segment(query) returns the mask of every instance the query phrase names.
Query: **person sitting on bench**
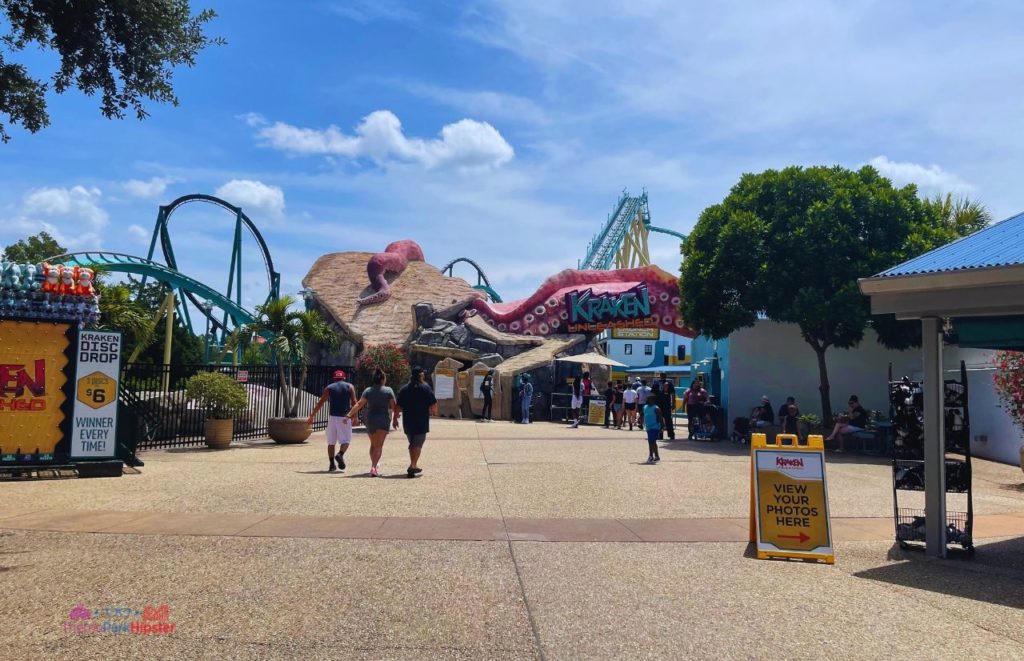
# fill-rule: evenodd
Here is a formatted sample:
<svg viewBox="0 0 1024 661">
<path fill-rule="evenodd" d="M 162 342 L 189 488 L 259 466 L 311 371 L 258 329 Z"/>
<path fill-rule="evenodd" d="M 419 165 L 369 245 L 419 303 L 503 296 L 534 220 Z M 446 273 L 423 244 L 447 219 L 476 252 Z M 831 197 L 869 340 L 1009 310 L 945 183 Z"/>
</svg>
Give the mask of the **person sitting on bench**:
<svg viewBox="0 0 1024 661">
<path fill-rule="evenodd" d="M 750 418 L 752 426 L 756 428 L 765 427 L 774 425 L 775 420 L 773 408 L 767 396 L 763 396 L 761 405 L 756 407 L 752 410 Z"/>
<path fill-rule="evenodd" d="M 840 453 L 845 452 L 845 441 L 847 435 L 865 431 L 868 423 L 867 411 L 860 405 L 857 395 L 851 395 L 848 402 L 848 409 L 847 413 L 839 416 L 832 432 L 825 440 L 832 441 L 838 438 L 839 446 L 836 451 Z"/>
</svg>

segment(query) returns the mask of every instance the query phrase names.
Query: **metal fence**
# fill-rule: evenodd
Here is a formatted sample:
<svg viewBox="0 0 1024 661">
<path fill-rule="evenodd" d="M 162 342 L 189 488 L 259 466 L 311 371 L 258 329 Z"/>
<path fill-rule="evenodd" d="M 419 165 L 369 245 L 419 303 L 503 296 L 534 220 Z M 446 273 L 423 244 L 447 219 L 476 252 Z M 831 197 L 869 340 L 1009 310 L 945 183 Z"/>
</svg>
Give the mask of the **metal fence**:
<svg viewBox="0 0 1024 661">
<path fill-rule="evenodd" d="M 268 418 L 284 416 L 284 406 L 277 365 L 226 366 L 198 365 L 130 364 L 124 367 L 121 380 L 122 400 L 122 424 L 127 424 L 138 440 L 138 449 L 200 445 L 204 443 L 204 414 L 195 402 L 188 399 L 185 393 L 185 384 L 188 378 L 200 372 L 223 372 L 247 388 L 249 407 L 234 417 L 234 440 L 266 437 Z M 338 366 L 309 366 L 304 383 L 298 384 L 300 369 L 292 367 L 293 388 L 298 390 L 298 417 L 308 417 Z M 328 412 L 326 405 L 318 414 L 313 425 L 314 430 L 326 429 Z"/>
</svg>

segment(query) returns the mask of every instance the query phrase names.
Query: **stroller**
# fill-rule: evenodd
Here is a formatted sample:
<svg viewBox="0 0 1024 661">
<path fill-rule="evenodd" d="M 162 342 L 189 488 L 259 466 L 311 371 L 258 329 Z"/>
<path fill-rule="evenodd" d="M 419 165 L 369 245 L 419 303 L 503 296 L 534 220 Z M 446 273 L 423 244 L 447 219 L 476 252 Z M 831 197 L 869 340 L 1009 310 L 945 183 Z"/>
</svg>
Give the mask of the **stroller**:
<svg viewBox="0 0 1024 661">
<path fill-rule="evenodd" d="M 719 433 L 715 422 L 719 417 L 719 407 L 712 405 L 705 405 L 702 414 L 694 420 L 691 440 L 708 441 L 715 441 L 719 440 Z"/>
<path fill-rule="evenodd" d="M 749 418 L 743 417 L 738 417 L 733 419 L 733 426 L 731 436 L 731 442 L 736 443 L 744 444 L 749 441 L 751 432 L 751 422 Z"/>
</svg>

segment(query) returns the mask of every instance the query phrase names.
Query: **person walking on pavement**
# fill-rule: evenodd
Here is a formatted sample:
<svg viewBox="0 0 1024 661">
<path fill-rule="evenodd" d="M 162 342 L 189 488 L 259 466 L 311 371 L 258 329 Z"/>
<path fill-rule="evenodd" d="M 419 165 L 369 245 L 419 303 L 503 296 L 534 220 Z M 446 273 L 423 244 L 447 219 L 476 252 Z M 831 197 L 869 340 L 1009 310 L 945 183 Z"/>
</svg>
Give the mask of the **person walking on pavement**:
<svg viewBox="0 0 1024 661">
<path fill-rule="evenodd" d="M 651 389 L 646 385 L 646 380 L 639 380 L 639 386 L 637 389 L 637 406 L 639 414 L 637 418 L 638 426 L 640 430 L 644 429 L 644 407 L 651 396 Z"/>
<path fill-rule="evenodd" d="M 350 445 L 352 438 L 352 421 L 348 416 L 351 407 L 356 398 L 354 388 L 351 384 L 345 381 L 346 375 L 343 370 L 336 370 L 333 374 L 333 383 L 327 386 L 307 419 L 307 425 L 311 427 L 315 417 L 325 402 L 329 403 L 329 415 L 326 433 L 329 462 L 329 471 L 340 470 L 345 470 L 346 466 L 343 458 Z M 340 446 L 335 455 L 335 445 Z"/>
<path fill-rule="evenodd" d="M 372 379 L 372 386 L 364 390 L 359 400 L 349 413 L 349 418 L 354 422 L 357 418 L 358 414 L 362 408 L 367 407 L 366 428 L 370 438 L 370 450 L 371 468 L 369 473 L 371 477 L 380 477 L 380 461 L 382 454 L 383 446 L 390 428 L 389 423 L 393 424 L 396 430 L 398 426 L 398 419 L 400 412 L 397 406 L 395 395 L 392 389 L 386 386 L 386 376 L 382 369 L 377 368 L 374 373 Z"/>
<path fill-rule="evenodd" d="M 674 388 L 671 382 L 666 381 L 663 384 L 661 392 L 657 402 L 662 414 L 662 425 L 660 429 L 659 438 L 663 438 L 665 432 L 667 432 L 669 440 L 675 440 L 675 433 L 673 420 L 673 416 L 676 403 L 676 396 Z"/>
<path fill-rule="evenodd" d="M 658 447 L 658 441 L 660 436 L 663 420 L 662 411 L 656 402 L 654 398 L 649 398 L 642 410 L 641 415 L 644 419 L 646 430 L 649 451 L 648 464 L 653 464 L 660 461 L 660 457 Z"/>
<path fill-rule="evenodd" d="M 522 394 L 521 399 L 522 423 L 526 424 L 530 422 L 531 407 L 534 391 L 529 374 L 522 375 Z"/>
<path fill-rule="evenodd" d="M 484 377 L 480 386 L 480 390 L 484 400 L 481 416 L 481 420 L 485 422 L 492 422 L 493 388 L 493 377 L 494 371 L 492 368 Z"/>
<path fill-rule="evenodd" d="M 423 470 L 417 465 L 429 430 L 429 417 L 437 414 L 437 400 L 431 387 L 425 382 L 423 368 L 413 367 L 410 382 L 400 389 L 396 397 L 397 407 L 394 411 L 393 425 L 396 429 L 400 411 L 403 417 L 403 430 L 407 437 L 409 444 L 410 465 L 407 470 L 407 477 L 415 479 Z"/>
<path fill-rule="evenodd" d="M 583 398 L 583 390 L 581 382 L 579 378 L 573 376 L 571 387 L 571 398 L 570 405 L 573 428 L 578 428 L 580 421 L 580 410 L 582 406 Z"/>
<path fill-rule="evenodd" d="M 637 393 L 632 384 L 628 384 L 622 395 L 625 420 L 628 425 L 630 431 L 632 431 L 637 411 Z"/>
</svg>

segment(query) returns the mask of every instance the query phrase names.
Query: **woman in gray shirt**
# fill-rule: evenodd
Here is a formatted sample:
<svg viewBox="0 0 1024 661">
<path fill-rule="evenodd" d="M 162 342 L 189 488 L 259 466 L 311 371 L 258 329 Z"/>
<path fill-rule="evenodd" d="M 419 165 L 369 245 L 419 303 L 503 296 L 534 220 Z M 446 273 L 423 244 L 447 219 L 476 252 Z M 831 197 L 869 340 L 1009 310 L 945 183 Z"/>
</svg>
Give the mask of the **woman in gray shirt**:
<svg viewBox="0 0 1024 661">
<path fill-rule="evenodd" d="M 366 421 L 366 427 L 370 440 L 370 453 L 371 463 L 370 476 L 379 477 L 379 464 L 385 440 L 392 424 L 397 429 L 400 412 L 397 406 L 395 394 L 391 388 L 385 386 L 386 376 L 380 368 L 373 373 L 372 386 L 364 390 L 359 400 L 349 413 L 354 425 L 360 410 L 365 406 L 367 410 Z"/>
</svg>

